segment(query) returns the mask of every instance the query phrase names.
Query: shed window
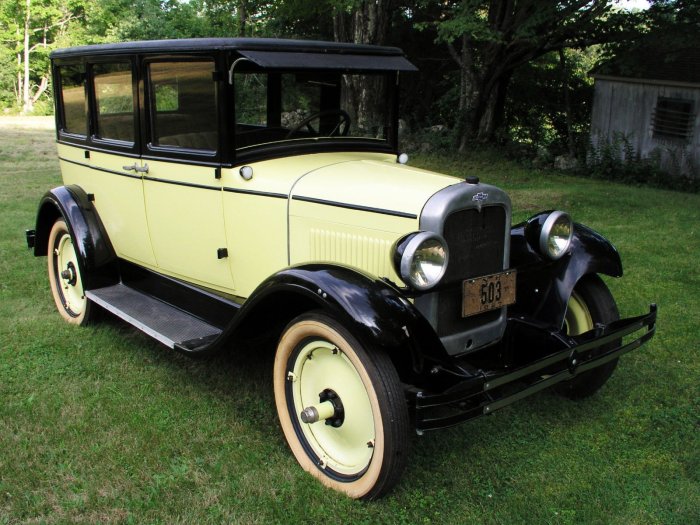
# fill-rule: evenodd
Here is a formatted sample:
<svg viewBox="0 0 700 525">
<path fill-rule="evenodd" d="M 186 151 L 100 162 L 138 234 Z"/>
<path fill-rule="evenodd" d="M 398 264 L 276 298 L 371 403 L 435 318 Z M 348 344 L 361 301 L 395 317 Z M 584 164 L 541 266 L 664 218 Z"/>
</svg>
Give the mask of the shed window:
<svg viewBox="0 0 700 525">
<path fill-rule="evenodd" d="M 85 69 L 83 65 L 68 65 L 59 67 L 62 110 L 62 130 L 68 133 L 78 134 L 83 136 L 87 135 L 87 124 L 86 95 L 84 86 L 85 76 Z"/>
<path fill-rule="evenodd" d="M 694 118 L 693 105 L 693 101 L 689 100 L 658 97 L 652 120 L 653 124 L 653 134 L 654 138 L 666 138 L 687 140 L 690 136 Z"/>
</svg>

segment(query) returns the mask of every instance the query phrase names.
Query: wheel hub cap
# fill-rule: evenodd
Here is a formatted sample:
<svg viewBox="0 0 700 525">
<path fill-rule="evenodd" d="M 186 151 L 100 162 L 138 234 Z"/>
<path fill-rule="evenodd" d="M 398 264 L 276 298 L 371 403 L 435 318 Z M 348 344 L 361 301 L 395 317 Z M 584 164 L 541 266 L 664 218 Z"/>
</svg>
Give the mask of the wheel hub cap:
<svg viewBox="0 0 700 525">
<path fill-rule="evenodd" d="M 357 475 L 367 468 L 372 457 L 375 438 L 374 420 L 371 403 L 362 379 L 348 357 L 334 345 L 324 341 L 311 341 L 301 348 L 290 375 L 293 405 L 299 422 L 298 427 L 322 468 L 329 468 L 342 475 Z M 318 412 L 318 420 L 314 416 L 313 411 Z M 322 419 L 326 424 L 319 424 Z"/>
</svg>

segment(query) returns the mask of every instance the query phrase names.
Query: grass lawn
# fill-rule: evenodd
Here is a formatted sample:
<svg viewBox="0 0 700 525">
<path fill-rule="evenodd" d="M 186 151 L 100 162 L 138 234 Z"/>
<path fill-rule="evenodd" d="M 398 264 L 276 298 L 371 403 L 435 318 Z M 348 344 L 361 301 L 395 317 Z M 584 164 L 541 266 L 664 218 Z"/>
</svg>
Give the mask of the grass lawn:
<svg viewBox="0 0 700 525">
<path fill-rule="evenodd" d="M 271 389 L 272 356 L 252 343 L 212 360 L 194 361 L 173 352 L 121 322 L 110 318 L 90 328 L 75 328 L 63 323 L 54 308 L 43 258 L 34 258 L 25 246 L 24 229 L 32 228 L 37 204 L 44 191 L 61 183 L 52 134 L 45 120 L 3 119 L 0 127 L 0 525 L 12 523 L 438 523 L 577 523 L 700 524 L 700 263 L 700 196 L 620 185 L 524 169 L 482 152 L 462 158 L 416 158 L 414 164 L 459 176 L 474 174 L 511 192 L 517 221 L 539 210 L 560 208 L 612 239 L 622 254 L 626 277 L 608 281 L 624 316 L 647 312 L 649 301 L 659 303 L 659 329 L 651 344 L 623 358 L 611 380 L 595 397 L 574 403 L 547 391 L 477 421 L 414 439 L 410 464 L 396 490 L 379 502 L 356 502 L 324 489 L 296 465 L 277 424 Z"/>
</svg>

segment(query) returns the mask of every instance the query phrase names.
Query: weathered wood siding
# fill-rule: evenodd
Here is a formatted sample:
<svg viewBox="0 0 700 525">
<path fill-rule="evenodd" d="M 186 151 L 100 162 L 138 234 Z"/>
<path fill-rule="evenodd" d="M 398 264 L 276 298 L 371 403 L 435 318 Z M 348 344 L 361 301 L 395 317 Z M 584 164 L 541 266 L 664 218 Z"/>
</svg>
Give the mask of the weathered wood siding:
<svg viewBox="0 0 700 525">
<path fill-rule="evenodd" d="M 591 130 L 591 140 L 593 147 L 599 149 L 604 144 L 618 144 L 620 155 L 624 158 L 624 143 L 629 144 L 638 158 L 659 158 L 662 169 L 670 173 L 696 177 L 700 177 L 700 87 L 663 85 L 641 81 L 627 81 L 596 78 Z M 658 97 L 676 98 L 693 101 L 694 123 L 690 137 L 687 141 L 665 138 L 653 138 L 653 116 Z"/>
</svg>

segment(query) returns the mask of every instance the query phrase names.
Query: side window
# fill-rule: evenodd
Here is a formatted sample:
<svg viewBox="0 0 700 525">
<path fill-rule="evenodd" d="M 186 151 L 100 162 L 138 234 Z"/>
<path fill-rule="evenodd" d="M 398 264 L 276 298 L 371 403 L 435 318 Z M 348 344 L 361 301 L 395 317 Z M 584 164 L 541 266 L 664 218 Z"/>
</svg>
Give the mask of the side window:
<svg viewBox="0 0 700 525">
<path fill-rule="evenodd" d="M 85 67 L 82 65 L 67 65 L 58 67 L 59 69 L 62 109 L 62 131 L 69 133 L 87 136 L 87 131 L 86 95 L 84 86 L 85 78 Z"/>
<path fill-rule="evenodd" d="M 238 150 L 287 141 L 296 141 L 317 144 L 321 141 L 328 142 L 361 139 L 365 141 L 388 143 L 391 117 L 391 83 L 394 77 L 385 73 L 376 74 L 354 73 L 341 74 L 324 71 L 313 71 L 294 73 L 263 73 L 240 71 L 234 74 L 235 145 Z"/>
<path fill-rule="evenodd" d="M 96 107 L 97 136 L 104 139 L 116 140 L 134 143 L 134 106 L 132 76 L 132 69 L 130 63 L 118 63 L 114 64 L 94 64 L 93 73 Z"/>
<path fill-rule="evenodd" d="M 153 62 L 149 66 L 151 109 L 152 144 L 158 146 L 168 146 L 198 150 L 216 150 L 218 145 L 216 95 L 216 83 L 213 79 L 214 61 L 188 61 L 186 62 Z"/>
<path fill-rule="evenodd" d="M 234 75 L 234 99 L 236 114 L 236 124 L 239 126 L 265 126 L 267 119 L 267 74 L 255 73 L 248 74 L 238 74 Z"/>
</svg>

